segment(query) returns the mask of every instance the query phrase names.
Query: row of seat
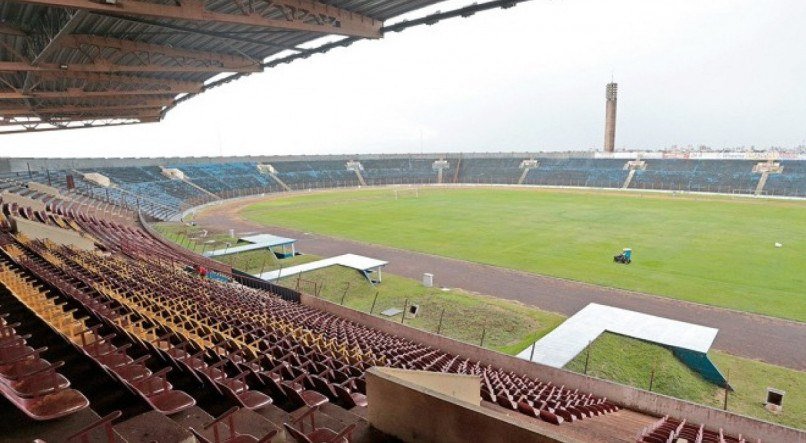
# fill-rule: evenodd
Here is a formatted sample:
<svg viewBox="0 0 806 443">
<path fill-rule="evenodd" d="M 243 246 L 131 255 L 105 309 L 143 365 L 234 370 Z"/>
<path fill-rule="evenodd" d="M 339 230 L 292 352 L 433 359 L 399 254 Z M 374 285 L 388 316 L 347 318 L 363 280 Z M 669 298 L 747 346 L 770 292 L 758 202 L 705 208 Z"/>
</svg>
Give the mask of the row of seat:
<svg viewBox="0 0 806 443">
<path fill-rule="evenodd" d="M 172 320 L 174 327 L 202 338 L 208 330 L 199 329 L 198 321 L 204 318 L 217 325 L 224 325 L 227 338 L 256 354 L 276 348 L 277 357 L 284 358 L 296 371 L 289 369 L 289 377 L 305 374 L 302 383 L 349 406 L 348 393 L 356 404 L 361 403 L 359 382 L 344 384 L 351 377 L 349 366 L 359 375 L 363 369 L 356 365 L 364 358 L 373 358 L 371 364 L 363 363 L 362 368 L 381 362 L 397 367 L 477 374 L 486 377 L 485 390 L 488 399 L 506 407 L 555 423 L 586 418 L 615 410 L 615 406 L 603 399 L 578 394 L 563 387 L 550 386 L 540 397 L 538 391 L 544 387 L 539 382 L 474 363 L 395 337 L 379 333 L 309 308 L 272 298 L 246 288 L 195 280 L 177 270 L 169 270 L 145 261 L 100 260 L 87 253 L 75 252 L 63 256 L 87 261 L 75 265 L 86 270 L 95 268 L 93 278 L 115 286 L 102 290 L 108 295 L 115 291 L 129 290 L 128 297 L 140 303 L 143 310 L 149 306 L 153 314 L 168 312 L 184 316 L 181 328 Z M 301 342 L 286 346 L 296 350 L 284 356 L 283 340 L 289 335 Z M 261 347 L 254 330 L 262 320 L 264 329 L 260 331 L 269 347 Z M 341 352 L 325 349 L 321 343 L 342 343 Z M 162 299 L 148 301 L 143 294 L 161 293 Z M 337 368 L 329 367 L 319 361 L 337 362 Z M 243 326 L 251 326 L 252 331 L 245 331 Z M 537 412 L 529 413 L 525 405 Z M 254 313 L 265 313 L 264 319 Z M 297 325 L 295 331 L 287 325 Z M 312 337 L 320 337 L 320 343 Z"/>
<path fill-rule="evenodd" d="M 57 302 L 56 298 L 50 297 L 29 278 L 3 260 L 0 264 L 0 280 L 14 290 L 13 294 L 30 309 L 66 339 L 77 343 L 80 337 L 80 350 L 97 361 L 103 360 L 102 364 L 109 374 L 136 393 L 133 388 L 157 393 L 161 396 L 182 391 L 171 390 L 170 384 L 164 378 L 158 383 L 148 382 L 166 375 L 170 367 L 152 373 L 144 364 L 151 356 L 146 356 L 130 361 L 118 350 L 132 348 L 129 344 L 119 347 L 112 345 L 112 341 L 119 339 L 113 334 L 103 336 L 98 333 L 102 327 L 111 327 L 123 337 L 139 342 L 143 349 L 151 349 L 152 353 L 175 363 L 180 362 L 178 366 L 202 376 L 207 385 L 217 385 L 241 399 L 245 399 L 245 383 L 235 378 L 227 378 L 224 371 L 224 363 L 231 364 L 234 357 L 216 365 L 206 365 L 201 354 L 189 355 L 184 347 L 168 344 L 171 338 L 163 336 L 145 345 L 124 329 L 115 327 L 115 323 L 107 322 L 75 332 L 85 324 L 86 318 L 75 319 L 76 309 L 65 310 L 66 303 Z M 287 432 L 301 442 L 310 441 L 320 441 L 324 437 L 328 437 L 326 441 L 348 441 L 354 425 L 349 426 L 339 432 L 326 428 L 316 428 L 314 418 L 319 406 L 328 401 L 322 396 L 320 402 L 308 405 L 303 399 L 299 402 L 304 405 L 301 416 L 285 424 Z M 200 432 L 191 428 L 200 442 L 270 442 L 276 434 L 276 430 L 259 439 L 247 434 L 238 434 L 231 417 L 240 407 L 235 407 L 203 428 L 213 428 L 214 440 L 209 440 Z M 86 441 L 90 432 L 97 427 L 105 427 L 108 443 L 116 441 L 111 430 L 111 421 L 120 416 L 118 411 L 75 434 L 67 441 Z M 48 275 L 46 269 L 24 258 L 24 252 L 4 241 L 4 250 L 40 274 Z M 156 410 L 168 414 L 180 412 L 163 408 L 169 402 L 157 400 L 151 395 L 146 399 Z M 67 281 L 50 274 L 48 281 L 54 282 L 63 294 L 66 288 L 74 297 L 76 293 L 62 285 Z M 93 306 L 104 306 L 96 312 L 102 311 L 108 316 L 114 309 L 111 304 L 100 303 Z M 222 435 L 218 427 L 224 420 L 228 423 L 229 435 Z M 307 417 L 311 418 L 312 428 L 306 431 L 302 419 Z M 250 397 L 269 399 L 267 395 L 252 391 Z M 130 320 L 131 316 L 117 317 L 117 323 L 124 324 Z M 252 374 L 251 369 L 246 369 L 243 374 Z M 250 409 L 261 406 L 254 403 Z"/>
<path fill-rule="evenodd" d="M 740 435 L 737 437 L 726 435 L 721 428 L 717 431 L 708 430 L 702 425 L 695 425 L 690 423 L 685 420 L 678 420 L 667 416 L 665 416 L 654 423 L 640 431 L 636 438 L 636 442 L 641 443 L 673 443 L 681 440 L 693 443 L 745 443 L 748 441 Z M 760 438 L 757 443 L 761 442 Z"/>
<path fill-rule="evenodd" d="M 103 202 L 134 210 L 139 209 L 160 220 L 166 220 L 176 215 L 191 202 L 198 205 L 214 198 L 188 183 L 163 176 L 157 166 L 134 167 L 102 168 L 96 170 L 113 179 L 114 187 L 98 187 L 87 182 L 69 192 L 90 198 L 96 205 Z M 630 184 L 630 188 L 753 193 L 761 174 L 751 172 L 756 160 L 711 160 L 649 159 L 645 170 L 637 170 Z M 531 169 L 525 177 L 524 184 L 606 187 L 621 187 L 627 176 L 622 159 L 564 158 L 535 158 L 540 166 Z M 259 170 L 256 163 L 238 162 L 223 164 L 184 164 L 178 166 L 190 181 L 211 193 L 224 197 L 279 191 L 280 187 Z M 331 160 L 281 161 L 274 163 L 279 178 L 293 189 L 357 186 L 358 182 L 354 172 L 346 169 L 346 162 Z M 436 174 L 432 166 L 435 159 L 391 158 L 360 161 L 363 167 L 362 175 L 368 185 L 436 183 Z M 504 157 L 448 159 L 451 168 L 458 168 L 457 181 L 463 183 L 516 183 L 522 172 L 519 167 L 522 158 Z M 767 194 L 803 196 L 805 191 L 802 161 L 785 161 L 784 172 L 769 176 Z M 51 171 L 50 176 L 56 179 L 54 186 L 65 188 L 67 171 Z M 29 181 L 48 182 L 51 177 L 38 173 L 29 177 Z M 24 189 L 20 177 L 5 179 L 11 186 Z M 453 169 L 449 169 L 448 175 L 442 182 L 451 182 Z"/>
<path fill-rule="evenodd" d="M 198 371 L 204 368 L 204 363 L 200 361 L 190 366 L 185 360 L 191 358 L 190 348 L 196 350 L 207 349 L 211 358 L 219 359 L 218 366 L 223 364 L 222 356 L 233 348 L 224 346 L 219 343 L 233 338 L 224 331 L 216 331 L 198 326 L 187 326 L 192 319 L 186 318 L 184 324 L 178 323 L 170 318 L 161 318 L 166 311 L 178 316 L 182 311 L 160 304 L 146 304 L 146 300 L 139 298 L 140 304 L 124 297 L 107 287 L 97 286 L 98 290 L 130 308 L 139 318 L 125 317 L 120 326 L 127 326 L 136 332 L 139 336 L 153 339 L 155 326 L 145 327 L 142 319 L 147 319 L 152 326 L 159 323 L 160 327 L 173 331 L 171 338 L 158 340 L 157 344 L 164 350 L 168 350 L 167 359 L 176 360 L 177 366 L 186 367 Z M 347 386 L 351 386 L 355 383 L 346 384 L 350 378 L 342 372 L 342 366 L 330 366 L 312 361 L 302 364 L 299 356 L 279 347 L 274 347 L 276 362 L 270 354 L 263 354 L 259 359 L 254 351 L 249 354 L 255 359 L 250 362 L 242 361 L 242 357 L 231 359 L 232 367 L 240 366 L 244 369 L 238 373 L 239 378 L 247 370 L 252 369 L 256 374 L 265 374 L 260 369 L 266 365 L 271 365 L 265 373 L 270 373 L 274 379 L 264 380 L 264 384 L 281 381 L 276 378 L 287 374 L 287 379 L 299 381 L 301 375 L 305 385 L 311 387 L 318 386 L 334 400 L 341 401 L 350 407 L 363 402 L 358 394 L 345 392 Z M 302 384 L 296 382 L 292 385 L 301 387 L 290 393 L 287 386 L 274 390 L 295 398 L 299 392 L 305 398 L 309 397 L 308 391 L 301 391 Z M 313 380 L 326 378 L 330 380 L 338 378 L 341 383 L 334 385 L 324 385 Z M 203 378 L 212 375 L 203 370 L 198 375 Z M 289 361 L 295 362 L 296 366 L 290 366 Z M 353 373 L 362 374 L 356 368 Z M 295 372 L 294 368 L 304 368 Z M 239 391 L 233 394 L 241 395 Z M 242 405 L 250 408 L 249 404 Z M 328 386 L 327 390 L 321 386 Z M 268 346 L 263 351 L 269 350 Z M 326 399 L 319 395 L 322 400 Z"/>
<path fill-rule="evenodd" d="M 70 387 L 70 381 L 57 371 L 65 362 L 52 363 L 41 357 L 48 347 L 34 348 L 28 345 L 27 340 L 31 336 L 18 334 L 15 328 L 19 327 L 19 323 L 10 323 L 8 312 L 0 315 L 0 393 L 28 417 L 39 421 L 52 420 L 70 415 L 89 407 L 89 400 L 80 392 Z M 4 282 L 9 290 L 13 292 L 19 289 L 9 274 L 9 270 L 0 263 L 0 281 Z"/>
<path fill-rule="evenodd" d="M 126 342 L 118 347 L 113 341 L 122 337 L 115 333 L 104 335 L 100 332 L 104 325 L 100 323 L 90 326 L 89 317 L 74 318 L 74 310 L 64 310 L 64 303 L 51 298 L 33 286 L 27 284 L 22 276 L 10 270 L 7 265 L 3 280 L 16 286 L 15 295 L 44 321 L 80 352 L 88 357 L 110 376 L 133 394 L 141 398 L 154 409 L 167 415 L 180 412 L 195 405 L 195 400 L 183 391 L 175 390 L 167 379 L 170 366 L 154 372 L 145 365 L 152 356 L 144 355 L 135 359 L 130 355 L 132 343 Z M 102 312 L 114 312 L 109 305 L 87 296 L 65 279 L 50 271 L 46 266 L 31 259 L 26 259 L 22 251 L 11 249 L 7 245 L 4 250 L 25 265 L 27 269 L 60 289 L 62 293 L 70 296 L 74 302 L 81 304 L 85 309 L 98 317 L 102 317 Z"/>
<path fill-rule="evenodd" d="M 358 394 L 347 391 L 346 382 L 338 385 L 322 384 L 317 374 L 311 374 L 309 379 L 307 372 L 298 373 L 287 369 L 287 366 L 276 365 L 271 370 L 261 371 L 254 361 L 248 362 L 240 360 L 222 359 L 214 365 L 208 365 L 201 356 L 202 352 L 193 354 L 189 346 L 196 346 L 193 341 L 182 341 L 181 335 L 176 333 L 171 337 L 152 337 L 153 342 L 145 341 L 131 335 L 129 331 L 118 327 L 127 325 L 135 332 L 142 322 L 132 321 L 131 315 L 117 317 L 109 326 L 121 335 L 129 335 L 129 340 L 136 341 L 144 348 L 150 348 L 153 354 L 159 355 L 174 366 L 191 374 L 201 383 L 205 383 L 222 395 L 249 409 L 256 409 L 271 403 L 271 397 L 254 390 L 249 390 L 243 380 L 251 373 L 260 385 L 268 386 L 298 404 L 315 407 L 327 402 L 328 398 L 314 391 L 303 389 L 303 385 L 314 387 L 326 386 L 332 394 L 331 398 L 342 403 L 348 402 L 348 407 L 366 404 L 365 399 Z M 142 376 L 142 368 L 127 365 L 122 367 L 130 376 Z M 231 378 L 224 372 L 225 368 L 234 368 L 239 374 Z M 146 331 L 141 329 L 138 335 L 147 337 Z M 265 355 L 261 362 L 266 362 L 272 359 Z M 174 339 L 181 343 L 181 347 L 170 341 Z M 281 375 L 285 375 L 289 381 L 282 382 Z M 214 353 L 209 355 L 218 356 Z M 118 368 L 114 367 L 116 373 Z"/>
</svg>

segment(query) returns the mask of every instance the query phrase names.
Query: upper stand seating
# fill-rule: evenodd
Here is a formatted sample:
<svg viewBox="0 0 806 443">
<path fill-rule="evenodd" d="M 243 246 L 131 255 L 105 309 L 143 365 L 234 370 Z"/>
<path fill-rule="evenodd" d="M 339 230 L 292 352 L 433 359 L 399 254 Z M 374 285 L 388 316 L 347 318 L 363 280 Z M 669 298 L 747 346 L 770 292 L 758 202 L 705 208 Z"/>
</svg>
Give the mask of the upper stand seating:
<svg viewBox="0 0 806 443">
<path fill-rule="evenodd" d="M 358 186 L 359 182 L 354 171 L 347 170 L 345 161 L 313 160 L 311 161 L 280 161 L 271 163 L 277 172 L 277 176 L 292 189 L 327 188 L 339 187 Z"/>
<path fill-rule="evenodd" d="M 612 188 L 621 188 L 629 172 L 623 169 L 626 160 L 620 159 L 607 159 L 557 158 L 537 158 L 539 166 L 529 171 L 523 184 L 532 184 L 556 186 L 574 186 Z"/>
<path fill-rule="evenodd" d="M 92 170 L 108 177 L 114 184 L 136 196 L 144 197 L 152 201 L 174 209 L 178 212 L 183 202 L 189 199 L 199 199 L 206 197 L 204 193 L 186 182 L 179 180 L 173 180 L 163 175 L 159 167 L 154 166 L 138 167 L 97 168 Z M 137 207 L 137 198 L 133 203 L 129 197 L 126 202 L 132 207 Z M 96 188 L 95 192 L 106 193 L 105 188 Z M 166 218 L 162 216 L 157 218 Z"/>
<path fill-rule="evenodd" d="M 273 189 L 277 186 L 273 180 L 260 172 L 257 168 L 256 163 L 242 162 L 232 163 L 192 164 L 182 164 L 171 166 L 182 171 L 187 179 L 208 191 L 221 196 L 228 191 L 249 190 L 264 190 L 268 188 Z"/>
<path fill-rule="evenodd" d="M 522 172 L 520 165 L 523 160 L 522 158 L 462 158 L 458 182 L 463 183 L 502 184 L 516 184 L 521 176 Z"/>
<path fill-rule="evenodd" d="M 91 168 L 85 170 L 101 172 L 112 180 L 114 187 L 104 188 L 75 177 L 76 189 L 66 191 L 66 171 L 31 171 L 0 174 L 0 189 L 48 202 L 57 198 L 26 188 L 27 181 L 48 183 L 63 190 L 67 196 L 63 199 L 107 211 L 110 203 L 132 211 L 138 210 L 157 219 L 165 220 L 176 216 L 181 210 L 213 200 L 210 192 L 222 198 L 279 191 L 281 185 L 259 170 L 255 162 L 235 162 L 231 163 L 176 164 L 177 168 L 184 172 L 188 182 L 166 178 L 158 166 Z M 628 187 L 635 189 L 754 194 L 762 174 L 751 172 L 757 161 L 731 160 L 645 159 L 647 169 L 635 171 Z M 630 172 L 624 169 L 626 159 L 574 158 L 536 158 L 539 167 L 529 169 L 522 184 L 611 188 L 622 188 Z M 301 189 L 358 186 L 360 182 L 354 171 L 348 169 L 346 160 L 311 160 L 272 162 L 277 172 L 277 177 L 292 189 Z M 368 185 L 418 184 L 436 183 L 438 175 L 433 166 L 438 157 L 426 158 L 407 157 L 361 160 L 363 178 Z M 450 168 L 443 171 L 443 182 L 506 184 L 517 183 L 523 172 L 520 168 L 522 157 L 492 157 L 482 158 L 449 158 Z M 762 191 L 763 195 L 806 196 L 806 161 L 783 160 L 783 173 L 771 173 Z"/>
<path fill-rule="evenodd" d="M 698 192 L 713 192 L 753 194 L 761 174 L 751 172 L 756 162 L 741 160 L 711 160 L 651 159 L 646 161 L 646 170 L 637 170 L 629 188 L 693 191 Z"/>
<path fill-rule="evenodd" d="M 764 187 L 763 192 L 764 195 L 777 195 L 799 197 L 806 197 L 806 161 L 799 161 L 785 160 L 780 162 L 784 170 L 780 173 L 776 173 L 770 174 Z"/>
<path fill-rule="evenodd" d="M 437 173 L 433 169 L 433 163 L 437 159 L 392 158 L 388 159 L 372 160 L 360 160 L 364 170 L 362 173 L 368 185 L 406 184 L 435 183 L 437 178 Z"/>
</svg>

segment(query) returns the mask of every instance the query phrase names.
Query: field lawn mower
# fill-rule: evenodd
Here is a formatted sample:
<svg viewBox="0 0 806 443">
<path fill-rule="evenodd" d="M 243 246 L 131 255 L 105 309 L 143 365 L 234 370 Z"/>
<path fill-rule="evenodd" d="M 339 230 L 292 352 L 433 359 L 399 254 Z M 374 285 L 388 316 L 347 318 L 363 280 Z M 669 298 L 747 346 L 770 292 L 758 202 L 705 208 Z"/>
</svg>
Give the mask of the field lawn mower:
<svg viewBox="0 0 806 443">
<path fill-rule="evenodd" d="M 624 248 L 622 253 L 614 256 L 612 260 L 616 263 L 629 264 L 631 263 L 631 249 L 629 248 Z"/>
</svg>

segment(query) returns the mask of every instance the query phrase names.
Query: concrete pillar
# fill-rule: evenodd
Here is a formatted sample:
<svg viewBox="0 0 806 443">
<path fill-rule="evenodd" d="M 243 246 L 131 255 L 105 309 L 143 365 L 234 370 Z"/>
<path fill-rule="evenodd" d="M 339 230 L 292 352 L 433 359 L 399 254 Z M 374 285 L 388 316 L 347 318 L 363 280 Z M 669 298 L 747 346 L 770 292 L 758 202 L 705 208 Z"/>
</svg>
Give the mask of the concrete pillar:
<svg viewBox="0 0 806 443">
<path fill-rule="evenodd" d="M 606 114 L 605 131 L 604 152 L 614 152 L 616 125 L 617 101 L 617 83 L 612 82 L 607 84 L 606 89 Z"/>
</svg>

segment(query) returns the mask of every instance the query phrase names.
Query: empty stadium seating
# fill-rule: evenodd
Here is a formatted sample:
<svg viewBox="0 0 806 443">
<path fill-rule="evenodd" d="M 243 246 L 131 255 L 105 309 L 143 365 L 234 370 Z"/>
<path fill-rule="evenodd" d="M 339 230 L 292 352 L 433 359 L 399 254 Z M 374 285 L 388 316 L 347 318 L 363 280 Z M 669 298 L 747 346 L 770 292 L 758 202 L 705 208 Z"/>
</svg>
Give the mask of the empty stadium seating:
<svg viewBox="0 0 806 443">
<path fill-rule="evenodd" d="M 748 441 L 741 436 L 736 437 L 727 435 L 721 429 L 714 431 L 706 429 L 704 425 L 696 425 L 686 422 L 686 420 L 678 420 L 666 416 L 641 431 L 636 439 L 637 443 L 661 443 L 676 442 L 682 440 L 687 442 L 708 443 L 744 443 Z"/>
<path fill-rule="evenodd" d="M 700 192 L 709 192 L 754 194 L 760 175 L 751 171 L 756 162 L 741 160 L 691 160 L 665 159 L 663 160 L 646 160 L 646 170 L 637 170 L 631 183 L 630 188 L 642 189 L 677 190 Z"/>
<path fill-rule="evenodd" d="M 806 161 L 785 161 L 780 162 L 784 170 L 780 173 L 770 174 L 763 191 L 765 195 L 787 196 L 806 197 Z"/>
<path fill-rule="evenodd" d="M 171 165 L 170 167 L 179 169 L 191 181 L 195 184 L 214 194 L 223 195 L 229 191 L 246 190 L 250 189 L 259 190 L 276 187 L 276 183 L 269 177 L 259 172 L 255 163 L 241 162 L 235 163 L 193 164 L 192 165 L 184 164 Z"/>
<path fill-rule="evenodd" d="M 458 182 L 463 183 L 502 184 L 516 184 L 521 175 L 522 171 L 519 166 L 523 160 L 522 158 L 463 158 L 459 166 L 459 171 Z"/>
<path fill-rule="evenodd" d="M 316 426 L 314 417 L 330 405 L 357 411 L 367 407 L 365 371 L 373 366 L 476 375 L 481 381 L 481 397 L 486 403 L 554 425 L 590 420 L 620 410 L 618 406 L 604 398 L 455 355 L 258 290 L 231 283 L 202 279 L 185 269 L 192 264 L 214 265 L 207 259 L 165 244 L 146 230 L 55 205 L 42 212 L 4 202 L 0 214 L 53 225 L 92 237 L 104 252 L 85 251 L 9 232 L 11 224 L 0 222 L 0 281 L 32 312 L 118 386 L 156 411 L 173 417 L 193 407 L 206 394 L 242 409 L 260 411 L 278 404 L 302 414 L 285 422 L 286 433 L 303 440 L 324 436 L 349 438 L 355 427 Z M 42 359 L 42 350 L 25 345 L 25 336 L 15 336 L 13 320 L 0 316 L 0 391 L 16 406 L 35 419 L 48 419 L 86 408 L 89 402 L 57 372 L 60 364 Z M 666 420 L 641 434 L 640 442 L 680 436 L 705 441 L 743 441 L 706 430 L 704 426 Z M 254 437 L 239 434 L 229 425 L 230 437 L 215 436 L 214 441 L 259 441 Z M 45 410 L 37 407 L 36 398 L 57 393 L 64 397 Z M 197 431 L 217 434 L 218 425 L 231 417 L 225 414 Z M 22 354 L 26 365 L 37 361 L 38 367 L 8 370 Z M 27 387 L 13 378 L 32 376 Z M 177 379 L 182 386 L 194 386 L 188 391 L 177 387 Z M 303 418 L 312 420 L 306 431 Z M 224 276 L 230 273 L 223 265 L 220 271 Z M 270 441 L 269 432 L 260 441 Z M 35 388 L 47 385 L 45 392 Z"/>
<path fill-rule="evenodd" d="M 363 175 L 368 185 L 408 184 L 417 183 L 435 183 L 437 177 L 436 173 L 433 169 L 433 162 L 437 159 L 397 158 L 390 158 L 379 160 L 362 160 L 361 163 L 364 168 Z"/>
<path fill-rule="evenodd" d="M 271 403 L 271 397 L 249 388 L 248 381 L 265 386 L 269 392 L 301 406 L 316 407 L 331 400 L 347 408 L 366 406 L 364 370 L 373 365 L 386 365 L 402 368 L 479 375 L 482 379 L 482 395 L 485 400 L 515 411 L 531 410 L 534 417 L 557 424 L 584 419 L 619 409 L 604 399 L 467 360 L 359 325 L 313 309 L 278 299 L 264 297 L 256 290 L 227 286 L 209 280 L 200 281 L 168 264 L 113 257 L 102 258 L 95 254 L 22 239 L 14 250 L 32 272 L 60 286 L 97 315 L 115 334 L 136 340 L 175 367 L 197 376 L 201 382 L 245 408 L 256 409 Z M 120 379 L 121 383 L 144 397 L 155 409 L 170 414 L 192 405 L 191 400 L 184 400 L 164 383 L 165 369 L 146 376 L 140 363 L 128 357 L 125 350 L 108 345 L 92 330 L 88 352 Z M 103 295 L 122 306 L 116 310 L 99 303 Z M 147 395 L 153 391 L 172 394 L 171 398 L 151 400 Z M 131 383 L 127 375 L 150 382 L 145 385 Z M 84 283 L 85 291 L 69 283 L 70 279 Z M 169 331 L 167 336 L 157 337 L 156 330 Z M 125 375 L 114 371 L 124 367 Z M 96 351 L 98 341 L 105 345 Z"/>
<path fill-rule="evenodd" d="M 354 186 L 359 184 L 356 173 L 346 169 L 346 162 L 342 161 L 316 160 L 318 161 L 285 161 L 272 163 L 272 165 L 277 171 L 277 176 L 292 189 L 327 188 Z"/>
<path fill-rule="evenodd" d="M 163 175 L 159 166 L 88 168 L 81 172 L 98 172 L 112 179 L 113 187 L 103 187 L 81 180 L 79 172 L 60 170 L 7 173 L 0 175 L 0 192 L 7 191 L 45 200 L 57 200 L 26 188 L 27 181 L 46 183 L 63 190 L 65 205 L 83 204 L 104 211 L 139 211 L 158 220 L 166 220 L 176 216 L 185 209 L 221 198 L 283 191 L 283 186 L 267 174 L 260 171 L 256 162 L 174 163 L 164 166 L 180 169 L 185 175 L 185 180 L 171 179 Z M 635 170 L 628 188 L 679 191 L 755 194 L 761 175 L 752 171 L 756 161 L 732 160 L 646 159 L 644 168 Z M 538 166 L 529 170 L 522 183 L 528 185 L 571 186 L 609 188 L 622 188 L 630 172 L 626 167 L 627 159 L 536 157 Z M 355 172 L 347 169 L 347 160 L 326 160 L 312 158 L 303 160 L 278 160 L 271 163 L 277 172 L 276 176 L 292 190 L 357 186 L 359 182 Z M 443 183 L 494 184 L 516 184 L 521 177 L 520 163 L 526 158 L 492 155 L 488 157 L 448 157 L 449 167 L 443 174 Z M 437 173 L 432 166 L 439 157 L 391 157 L 359 160 L 363 168 L 361 174 L 367 185 L 420 184 L 437 183 Z M 760 191 L 765 195 L 806 197 L 806 161 L 783 160 L 783 172 L 771 174 Z M 68 191 L 65 179 L 68 174 L 74 175 L 76 187 Z"/>
<path fill-rule="evenodd" d="M 44 359 L 42 355 L 48 348 L 44 347 L 35 349 L 27 344 L 30 335 L 19 335 L 15 329 L 19 324 L 13 323 L 11 318 L 6 312 L 0 316 L 0 393 L 22 412 L 32 419 L 40 421 L 57 419 L 81 411 L 89 406 L 89 401 L 81 392 L 70 388 L 70 381 L 57 371 L 63 362 L 52 363 Z M 7 272 L 0 267 L 0 273 L 4 274 Z"/>
<path fill-rule="evenodd" d="M 538 167 L 530 170 L 523 184 L 549 185 L 556 186 L 572 186 L 618 188 L 622 186 L 629 172 L 624 170 L 625 160 L 607 159 L 550 158 L 535 158 L 539 163 Z"/>
<path fill-rule="evenodd" d="M 87 184 L 87 191 L 94 197 L 102 199 L 107 196 L 113 201 L 123 201 L 130 207 L 135 208 L 139 206 L 157 218 L 166 219 L 178 212 L 183 202 L 190 199 L 201 200 L 205 198 L 205 193 L 185 181 L 168 178 L 162 174 L 161 169 L 155 166 L 137 167 L 99 168 L 83 170 L 82 172 L 97 172 L 109 178 L 113 184 L 113 188 L 104 188 Z"/>
</svg>

